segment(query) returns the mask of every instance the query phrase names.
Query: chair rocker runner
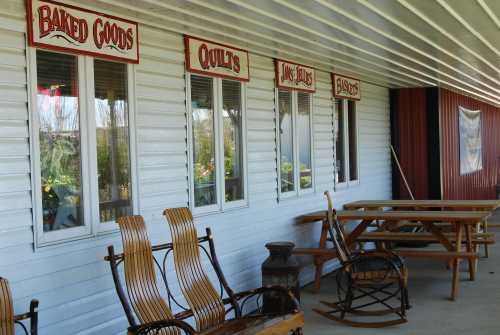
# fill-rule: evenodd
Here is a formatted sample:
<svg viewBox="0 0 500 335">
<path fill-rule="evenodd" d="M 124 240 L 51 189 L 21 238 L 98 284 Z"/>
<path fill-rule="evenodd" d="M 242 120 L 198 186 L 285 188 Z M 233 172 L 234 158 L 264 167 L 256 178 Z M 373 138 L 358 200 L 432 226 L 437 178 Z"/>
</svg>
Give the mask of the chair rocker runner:
<svg viewBox="0 0 500 335">
<path fill-rule="evenodd" d="M 328 318 L 354 327 L 375 328 L 391 326 L 407 322 L 406 311 L 409 307 L 407 286 L 408 272 L 403 260 L 398 256 L 388 250 L 374 251 L 363 251 L 351 252 L 345 241 L 345 237 L 343 229 L 336 218 L 329 192 L 325 191 L 328 204 L 328 211 L 327 216 L 330 238 L 333 242 L 342 267 L 336 272 L 337 292 L 338 301 L 334 302 L 320 301 L 331 309 L 327 311 L 316 309 L 312 310 Z M 353 315 L 359 318 L 388 315 L 395 314 L 396 318 L 377 322 L 367 321 L 359 321 L 348 318 L 347 315 Z M 393 307 L 390 303 L 394 300 L 398 300 L 398 307 Z M 375 310 L 370 307 L 379 305 L 383 308 Z"/>
<path fill-rule="evenodd" d="M 39 302 L 35 299 L 31 300 L 29 312 L 19 315 L 14 315 L 12 295 L 8 281 L 4 278 L 0 277 L 0 335 L 15 335 L 15 328 L 16 324 L 21 327 L 26 335 L 37 335 L 38 319 L 38 306 Z M 30 319 L 30 330 L 20 321 Z"/>
<path fill-rule="evenodd" d="M 209 258 L 219 281 L 221 290 L 218 292 L 201 278 L 201 263 L 197 263 L 185 258 L 177 245 L 177 251 L 174 242 L 152 246 L 148 238 L 144 221 L 141 216 L 127 216 L 117 220 L 121 233 L 123 245 L 123 254 L 115 254 L 113 246 L 108 246 L 108 254 L 105 258 L 110 264 L 116 290 L 130 325 L 128 334 L 147 335 L 155 334 L 168 335 L 194 334 L 207 335 L 252 334 L 288 334 L 284 332 L 266 332 L 266 329 L 283 329 L 276 326 L 287 322 L 297 324 L 296 329 L 303 324 L 302 314 L 298 313 L 277 318 L 252 316 L 242 317 L 240 300 L 261 294 L 261 290 L 248 291 L 235 295 L 228 287 L 215 257 L 215 251 L 209 229 L 207 236 L 199 238 L 190 234 L 197 252 L 200 247 Z M 171 292 L 167 278 L 167 263 L 170 258 L 174 259 L 177 274 L 182 293 L 192 290 L 194 296 L 190 293 L 185 297 L 191 308 L 185 306 L 178 301 Z M 156 270 L 160 272 L 165 290 L 160 291 L 157 281 Z M 119 267 L 124 267 L 126 291 L 121 283 Z M 196 329 L 185 321 L 190 318 L 194 318 Z M 177 315 L 172 313 L 173 304 L 181 310 Z M 192 286 L 184 287 L 183 283 L 191 279 Z M 181 270 L 185 265 L 200 267 L 195 271 L 191 267 Z M 194 246 L 186 247 L 189 253 L 195 252 Z M 234 319 L 227 320 L 227 315 L 233 313 Z M 205 294 L 211 299 L 204 303 Z M 209 243 L 209 251 L 204 247 L 205 243 Z M 283 289 L 283 294 L 289 294 Z M 166 295 L 159 293 L 166 291 Z"/>
</svg>

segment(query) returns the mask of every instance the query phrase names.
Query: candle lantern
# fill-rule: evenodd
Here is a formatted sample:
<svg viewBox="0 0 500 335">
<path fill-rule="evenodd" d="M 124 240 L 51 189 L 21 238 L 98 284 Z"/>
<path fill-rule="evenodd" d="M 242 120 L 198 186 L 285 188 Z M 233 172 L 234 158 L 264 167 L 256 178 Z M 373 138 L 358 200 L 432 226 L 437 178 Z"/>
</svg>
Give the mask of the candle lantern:
<svg viewBox="0 0 500 335">
<path fill-rule="evenodd" d="M 273 286 L 278 285 L 283 287 L 292 291 L 297 300 L 300 300 L 299 283 L 299 278 L 300 266 L 295 257 L 291 255 L 295 245 L 291 242 L 271 242 L 264 246 L 271 252 L 269 256 L 262 265 L 262 282 L 263 286 Z M 290 299 L 277 292 L 268 292 L 263 295 L 263 311 L 266 313 L 280 313 L 287 312 L 293 309 Z"/>
</svg>

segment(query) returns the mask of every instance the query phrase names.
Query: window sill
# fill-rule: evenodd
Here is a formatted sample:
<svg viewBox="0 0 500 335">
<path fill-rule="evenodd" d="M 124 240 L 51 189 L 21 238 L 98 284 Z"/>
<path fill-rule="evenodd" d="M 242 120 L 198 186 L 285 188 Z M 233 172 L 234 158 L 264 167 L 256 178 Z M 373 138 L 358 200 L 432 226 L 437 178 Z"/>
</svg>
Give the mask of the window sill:
<svg viewBox="0 0 500 335">
<path fill-rule="evenodd" d="M 220 214 L 223 214 L 227 212 L 230 212 L 247 208 L 249 208 L 249 204 L 247 200 L 238 204 L 237 204 L 220 209 L 221 208 L 216 208 L 199 211 L 196 211 L 196 209 L 191 209 L 194 218 L 208 216 Z"/>
<path fill-rule="evenodd" d="M 347 182 L 343 182 L 335 185 L 335 192 L 340 192 L 355 188 L 359 186 L 360 184 L 359 178 L 358 180 L 355 180 Z"/>
<path fill-rule="evenodd" d="M 312 196 L 314 196 L 316 193 L 315 189 L 306 189 L 308 190 L 303 190 L 296 192 L 280 193 L 278 196 L 278 203 L 283 202 L 287 202 L 295 199 L 306 198 Z"/>
<path fill-rule="evenodd" d="M 48 252 L 46 253 L 50 253 L 61 248 L 82 248 L 78 246 L 80 245 L 94 243 L 98 243 L 97 241 L 107 238 L 115 234 L 120 230 L 108 230 L 89 235 L 84 235 L 76 237 L 54 241 L 41 243 L 37 243 L 34 247 L 34 252 L 42 254 Z"/>
<path fill-rule="evenodd" d="M 358 186 L 360 183 L 359 179 L 355 180 L 353 180 L 348 182 L 349 187 L 351 187 Z"/>
</svg>

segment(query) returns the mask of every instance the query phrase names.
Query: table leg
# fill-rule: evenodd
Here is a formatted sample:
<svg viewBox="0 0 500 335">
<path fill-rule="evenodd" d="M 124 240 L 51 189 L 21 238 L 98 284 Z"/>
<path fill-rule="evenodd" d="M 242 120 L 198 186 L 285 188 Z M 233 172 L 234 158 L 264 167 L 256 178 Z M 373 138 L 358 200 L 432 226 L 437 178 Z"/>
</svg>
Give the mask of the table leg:
<svg viewBox="0 0 500 335">
<path fill-rule="evenodd" d="M 456 257 L 453 261 L 453 268 L 452 266 L 453 274 L 453 278 L 451 296 L 451 300 L 455 300 L 458 294 L 459 276 L 459 272 L 460 258 Z M 456 253 L 461 251 L 462 237 L 462 225 L 458 223 L 455 224 L 456 228 L 456 240 L 455 249 Z"/>
<path fill-rule="evenodd" d="M 486 233 L 488 232 L 488 219 L 485 219 L 482 224 L 483 224 L 483 232 Z M 489 246 L 488 244 L 484 244 L 485 258 L 488 258 L 489 256 Z"/>
<path fill-rule="evenodd" d="M 475 249 L 472 243 L 472 226 L 470 225 L 466 225 L 465 230 L 466 228 L 466 248 L 467 252 L 472 252 L 476 251 L 473 249 Z M 468 260 L 469 274 L 469 278 L 472 282 L 473 281 L 475 280 L 475 276 L 476 264 L 475 259 L 469 258 Z"/>
<path fill-rule="evenodd" d="M 319 292 L 321 283 L 321 279 L 323 271 L 323 268 L 325 261 L 323 257 L 319 255 L 320 256 L 315 256 L 314 262 L 316 267 L 315 271 L 315 275 L 314 288 L 315 292 Z M 321 249 L 326 249 L 326 245 L 328 234 L 328 221 L 327 223 L 325 219 L 322 223 L 322 229 L 320 238 L 319 247 Z"/>
</svg>

